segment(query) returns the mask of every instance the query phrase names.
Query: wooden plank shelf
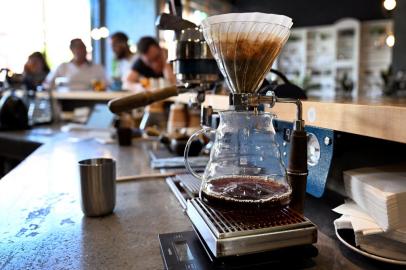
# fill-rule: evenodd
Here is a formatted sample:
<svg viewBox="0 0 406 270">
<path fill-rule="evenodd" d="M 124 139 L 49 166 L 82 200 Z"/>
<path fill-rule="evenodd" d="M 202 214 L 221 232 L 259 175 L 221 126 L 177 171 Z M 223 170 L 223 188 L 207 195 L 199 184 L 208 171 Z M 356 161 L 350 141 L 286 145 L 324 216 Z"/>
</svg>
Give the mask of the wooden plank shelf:
<svg viewBox="0 0 406 270">
<path fill-rule="evenodd" d="M 306 123 L 308 125 L 361 135 L 404 143 L 406 143 L 406 99 L 383 99 L 371 99 L 348 100 L 313 100 L 303 101 L 303 116 Z M 292 121 L 295 116 L 295 109 L 293 105 L 277 103 L 272 110 L 282 120 Z M 209 105 L 218 110 L 224 110 L 228 108 L 228 96 L 207 95 L 205 105 Z M 183 94 L 176 98 L 177 101 L 187 103 L 193 96 L 193 94 Z"/>
<path fill-rule="evenodd" d="M 319 127 L 382 139 L 399 142 L 406 143 L 406 98 L 401 99 L 387 98 L 381 98 L 379 99 L 337 100 L 338 99 L 320 100 L 313 100 L 303 101 L 303 114 L 306 124 Z M 118 97 L 123 97 L 132 93 L 126 92 L 102 92 L 80 91 L 78 92 L 55 92 L 55 97 L 60 100 L 102 100 L 106 101 Z M 295 116 L 295 108 L 290 104 L 281 104 L 277 103 L 271 110 L 277 114 L 278 118 L 283 120 L 292 121 Z M 205 105 L 210 105 L 217 110 L 224 110 L 228 109 L 228 96 L 214 95 L 206 95 Z M 170 99 L 170 100 L 183 103 L 187 103 L 197 95 L 193 93 L 186 93 Z"/>
</svg>

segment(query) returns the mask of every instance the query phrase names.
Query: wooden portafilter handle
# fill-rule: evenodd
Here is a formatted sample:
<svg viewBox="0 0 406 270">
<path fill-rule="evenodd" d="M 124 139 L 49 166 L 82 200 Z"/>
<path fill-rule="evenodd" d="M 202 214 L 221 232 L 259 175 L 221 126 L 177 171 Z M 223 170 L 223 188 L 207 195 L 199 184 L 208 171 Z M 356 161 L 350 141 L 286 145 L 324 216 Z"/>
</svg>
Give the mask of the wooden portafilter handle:
<svg viewBox="0 0 406 270">
<path fill-rule="evenodd" d="M 287 169 L 288 180 L 291 186 L 292 190 L 291 203 L 290 201 L 289 207 L 303 214 L 306 190 L 307 178 L 308 173 L 307 162 L 307 133 L 303 130 L 292 130 L 290 141 L 290 148 L 289 159 Z"/>
<path fill-rule="evenodd" d="M 119 98 L 114 99 L 108 102 L 108 106 L 111 112 L 117 114 L 137 108 L 146 106 L 155 102 L 163 100 L 173 96 L 178 96 L 178 90 L 177 86 L 170 86 L 163 88 L 159 89 L 135 94 Z"/>
</svg>

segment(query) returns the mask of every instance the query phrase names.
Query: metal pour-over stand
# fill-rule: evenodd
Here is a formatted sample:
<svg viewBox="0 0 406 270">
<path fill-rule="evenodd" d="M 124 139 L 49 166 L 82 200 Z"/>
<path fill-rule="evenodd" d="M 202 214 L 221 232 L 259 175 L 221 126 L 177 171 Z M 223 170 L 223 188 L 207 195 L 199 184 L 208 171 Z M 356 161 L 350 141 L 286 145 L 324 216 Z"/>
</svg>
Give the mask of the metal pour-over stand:
<svg viewBox="0 0 406 270">
<path fill-rule="evenodd" d="M 315 257 L 318 251 L 311 245 L 317 241 L 317 227 L 303 215 L 307 175 L 307 138 L 302 117 L 302 105 L 300 100 L 277 98 L 272 92 L 262 95 L 257 91 L 264 76 L 271 67 L 274 60 L 288 37 L 291 20 L 285 16 L 257 13 L 245 13 L 244 18 L 235 19 L 236 14 L 228 14 L 210 17 L 203 22 L 203 32 L 206 44 L 203 39 L 198 39 L 198 43 L 188 40 L 193 48 L 197 45 L 204 47 L 208 45 L 232 91 L 229 104 L 235 111 L 256 111 L 260 105 L 268 105 L 272 108 L 277 102 L 296 104 L 296 117 L 290 137 L 290 151 L 289 160 L 286 170 L 287 179 L 291 186 L 291 201 L 288 207 L 276 209 L 223 209 L 206 205 L 198 196 L 200 181 L 189 174 L 166 179 L 168 184 L 184 208 L 196 233 L 186 232 L 159 235 L 161 251 L 166 267 L 172 269 L 242 269 L 243 265 L 248 269 L 257 269 L 258 265 L 264 266 L 274 262 L 288 262 L 293 257 Z M 196 91 L 201 94 L 207 89 L 201 81 L 182 81 L 181 87 L 170 87 L 151 93 L 144 93 L 114 100 L 109 103 L 110 110 L 117 113 L 148 104 L 188 91 Z M 259 30 L 253 48 L 256 55 L 252 57 L 252 51 L 234 40 L 221 43 L 221 37 L 247 37 Z M 185 57 L 178 52 L 178 61 L 195 66 L 195 61 L 207 61 L 201 54 Z M 205 70 L 175 69 L 176 73 L 193 73 L 193 79 L 200 72 L 210 74 L 215 72 Z M 202 123 L 210 122 L 212 108 L 202 108 Z M 244 71 L 237 70 L 242 64 L 235 62 L 237 53 L 241 58 L 250 60 Z M 256 71 L 255 75 L 258 79 L 251 80 L 247 85 L 241 82 L 241 77 Z M 272 51 L 262 50 L 260 41 L 263 36 L 270 45 L 265 47 Z M 234 29 L 237 33 L 232 34 L 222 32 Z M 258 57 L 266 57 L 261 61 L 256 61 Z M 223 45 L 231 46 L 229 51 Z M 225 63 L 228 56 L 231 63 Z M 250 23 L 260 25 L 250 27 Z M 243 24 L 236 27 L 233 23 Z M 245 32 L 239 36 L 238 31 Z M 270 25 L 270 33 L 266 32 Z M 228 76 L 232 75 L 241 74 L 241 76 Z M 202 31 L 195 29 L 196 33 Z M 205 98 L 200 98 L 201 103 Z"/>
</svg>

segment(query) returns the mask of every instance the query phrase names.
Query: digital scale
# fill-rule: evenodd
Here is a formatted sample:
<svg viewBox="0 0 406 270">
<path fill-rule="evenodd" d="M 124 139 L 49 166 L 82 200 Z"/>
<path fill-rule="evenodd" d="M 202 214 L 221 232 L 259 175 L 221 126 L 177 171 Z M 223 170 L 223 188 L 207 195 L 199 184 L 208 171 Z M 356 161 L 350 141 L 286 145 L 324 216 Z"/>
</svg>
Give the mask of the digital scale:
<svg viewBox="0 0 406 270">
<path fill-rule="evenodd" d="M 294 267 L 305 268 L 313 265 L 311 258 L 317 256 L 318 251 L 312 244 L 317 241 L 317 227 L 302 215 L 288 208 L 276 211 L 272 210 L 227 210 L 210 207 L 203 203 L 198 196 L 201 181 L 188 174 L 167 178 L 166 181 L 173 192 L 178 199 L 192 223 L 194 231 L 190 231 L 165 234 L 160 234 L 159 238 L 165 269 L 269 269 L 270 266 L 278 268 Z"/>
<path fill-rule="evenodd" d="M 249 255 L 220 258 L 213 257 L 199 239 L 195 231 L 185 231 L 176 233 L 160 234 L 159 237 L 161 253 L 165 269 L 175 270 L 194 269 L 192 270 L 221 269 L 270 269 L 271 266 L 275 269 L 290 268 L 294 267 L 304 269 L 314 266 L 313 257 L 317 256 L 318 252 L 317 248 L 311 245 L 307 245 L 284 248 L 269 252 L 258 253 Z"/>
</svg>

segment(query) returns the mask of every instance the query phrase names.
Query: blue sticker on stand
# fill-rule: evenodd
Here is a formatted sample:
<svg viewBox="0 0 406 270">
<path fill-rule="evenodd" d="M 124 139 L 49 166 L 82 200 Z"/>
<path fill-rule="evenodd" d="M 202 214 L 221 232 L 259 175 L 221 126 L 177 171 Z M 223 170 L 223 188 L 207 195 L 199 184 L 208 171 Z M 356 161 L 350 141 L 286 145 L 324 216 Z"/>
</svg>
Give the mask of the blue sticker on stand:
<svg viewBox="0 0 406 270">
<path fill-rule="evenodd" d="M 334 131 L 327 129 L 310 126 L 306 126 L 305 129 L 308 134 L 308 170 L 309 172 L 307 180 L 307 192 L 312 195 L 319 198 L 323 195 L 325 188 L 333 157 L 334 135 Z M 274 124 L 276 134 L 275 138 L 280 150 L 284 164 L 287 165 L 290 145 L 290 136 L 292 128 L 292 123 L 275 119 Z"/>
</svg>

